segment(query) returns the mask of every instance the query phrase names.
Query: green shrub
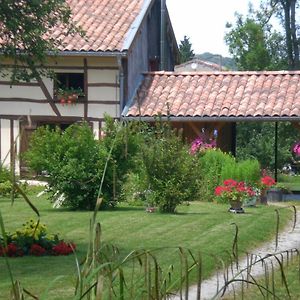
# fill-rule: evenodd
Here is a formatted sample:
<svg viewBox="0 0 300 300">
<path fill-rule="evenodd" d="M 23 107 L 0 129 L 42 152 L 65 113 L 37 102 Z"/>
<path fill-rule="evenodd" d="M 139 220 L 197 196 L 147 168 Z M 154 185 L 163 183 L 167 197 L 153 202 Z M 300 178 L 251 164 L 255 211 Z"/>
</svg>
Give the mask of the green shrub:
<svg viewBox="0 0 300 300">
<path fill-rule="evenodd" d="M 96 141 L 90 128 L 87 124 L 76 124 L 69 127 L 63 132 L 58 128 L 52 130 L 46 127 L 39 128 L 33 135 L 30 144 L 30 149 L 25 156 L 30 167 L 37 172 L 47 171 L 49 175 L 49 182 L 51 198 L 54 202 L 57 198 L 57 193 L 64 194 L 64 199 L 62 205 L 76 209 L 93 209 L 96 200 L 105 164 L 112 146 L 112 153 L 109 162 L 102 189 L 102 208 L 115 206 L 120 197 L 122 185 L 125 179 L 125 175 L 136 167 L 136 161 L 135 156 L 139 148 L 141 136 L 133 123 L 123 125 L 113 120 L 112 118 L 106 117 L 105 137 L 101 141 Z"/>
<path fill-rule="evenodd" d="M 139 173 L 135 173 L 131 172 L 126 175 L 124 182 L 122 186 L 121 199 L 125 201 L 130 205 L 145 206 L 148 204 L 149 192 L 150 192 L 146 177 L 147 176 L 140 171 Z"/>
<path fill-rule="evenodd" d="M 107 153 L 109 152 L 113 144 L 114 144 L 109 162 L 105 180 L 106 184 L 106 187 L 104 191 L 106 197 L 117 201 L 124 199 L 124 194 L 125 190 L 122 191 L 122 187 L 127 179 L 127 174 L 131 172 L 138 173 L 140 172 L 140 166 L 141 162 L 138 158 L 138 154 L 143 143 L 143 136 L 142 136 L 139 124 L 135 122 L 122 123 L 113 119 L 109 116 L 105 116 L 105 122 L 104 133 L 105 137 L 101 141 L 101 145 Z"/>
<path fill-rule="evenodd" d="M 0 183 L 7 182 L 5 181 L 10 181 L 11 177 L 11 175 L 10 171 L 6 168 L 2 166 L 0 166 Z"/>
<path fill-rule="evenodd" d="M 225 164 L 222 169 L 221 174 L 221 178 L 222 180 L 229 179 L 233 179 L 237 181 L 242 181 L 248 183 L 246 184 L 254 185 L 258 183 L 260 178 L 260 165 L 258 161 L 254 159 L 250 159 L 242 161 L 233 163 L 234 164 Z"/>
<path fill-rule="evenodd" d="M 165 128 L 158 122 L 152 133 L 149 134 L 147 142 L 142 149 L 143 159 L 151 191 L 151 196 L 161 212 L 174 213 L 177 205 L 185 201 L 193 200 L 197 198 L 198 180 L 195 170 L 197 169 L 196 165 L 197 161 L 196 157 L 190 154 L 187 147 L 182 141 L 181 136 L 176 134 L 167 127 Z"/>
<path fill-rule="evenodd" d="M 90 128 L 87 124 L 76 124 L 69 127 L 63 132 L 59 129 L 52 130 L 47 127 L 38 128 L 31 138 L 30 149 L 26 156 L 30 167 L 37 171 L 46 170 L 49 174 L 49 185 L 52 198 L 50 199 L 55 200 L 55 196 L 58 192 L 64 195 L 63 205 L 69 207 L 76 209 L 92 209 L 95 203 L 102 173 L 107 155 L 104 148 L 101 148 L 99 142 L 95 140 L 92 132 Z"/>
<path fill-rule="evenodd" d="M 198 171 L 201 176 L 201 181 L 199 187 L 200 195 L 200 199 L 204 201 L 213 201 L 214 197 L 214 191 L 216 187 L 222 183 L 221 174 L 224 166 L 229 166 L 227 167 L 233 166 L 235 162 L 234 158 L 230 155 L 225 153 L 218 149 L 214 150 L 207 150 L 203 153 L 198 154 L 200 165 Z"/>
</svg>

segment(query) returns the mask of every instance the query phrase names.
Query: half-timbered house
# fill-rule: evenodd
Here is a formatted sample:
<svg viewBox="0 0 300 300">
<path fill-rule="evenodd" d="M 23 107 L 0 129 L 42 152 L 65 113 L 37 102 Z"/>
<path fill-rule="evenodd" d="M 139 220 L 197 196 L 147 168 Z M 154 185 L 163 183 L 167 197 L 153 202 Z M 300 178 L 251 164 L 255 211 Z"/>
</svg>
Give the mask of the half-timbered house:
<svg viewBox="0 0 300 300">
<path fill-rule="evenodd" d="M 66 0 L 72 9 L 72 18 L 85 32 L 85 38 L 78 35 L 65 37 L 59 29 L 53 32 L 53 36 L 62 40 L 63 45 L 55 56 L 49 55 L 48 65 L 56 74 L 57 81 L 49 78 L 44 78 L 39 81 L 12 83 L 9 76 L 0 78 L 0 161 L 9 166 L 13 158 L 11 154 L 16 145 L 17 153 L 27 150 L 28 145 L 28 138 L 33 130 L 42 125 L 58 125 L 63 128 L 74 122 L 85 120 L 91 124 L 96 138 L 100 136 L 105 112 L 114 118 L 119 118 L 124 107 L 127 103 L 127 99 L 131 99 L 142 79 L 142 71 L 154 71 L 160 69 L 173 70 L 178 54 L 176 41 L 164 0 Z M 80 92 L 77 99 L 60 95 L 62 90 L 67 91 Z M 16 171 L 25 169 L 22 161 L 17 160 Z M 9 61 L 1 61 L 2 67 L 10 68 Z"/>
</svg>

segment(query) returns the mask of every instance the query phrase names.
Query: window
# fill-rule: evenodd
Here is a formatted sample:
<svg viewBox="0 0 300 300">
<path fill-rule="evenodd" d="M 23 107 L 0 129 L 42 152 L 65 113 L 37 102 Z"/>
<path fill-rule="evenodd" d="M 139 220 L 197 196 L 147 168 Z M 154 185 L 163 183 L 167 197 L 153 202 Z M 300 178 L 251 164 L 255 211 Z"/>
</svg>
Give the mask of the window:
<svg viewBox="0 0 300 300">
<path fill-rule="evenodd" d="M 58 98 L 60 94 L 66 93 L 64 94 L 73 93 L 77 93 L 80 98 L 83 99 L 84 93 L 84 74 L 82 73 L 56 73 L 56 79 L 55 83 L 54 88 L 56 98 Z"/>
</svg>

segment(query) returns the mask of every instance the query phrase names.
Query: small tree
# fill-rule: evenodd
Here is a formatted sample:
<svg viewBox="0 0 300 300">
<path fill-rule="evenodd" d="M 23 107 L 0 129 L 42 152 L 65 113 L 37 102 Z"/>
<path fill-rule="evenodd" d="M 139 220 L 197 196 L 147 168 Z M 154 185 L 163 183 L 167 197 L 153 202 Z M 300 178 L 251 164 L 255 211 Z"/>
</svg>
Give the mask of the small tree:
<svg viewBox="0 0 300 300">
<path fill-rule="evenodd" d="M 190 42 L 188 37 L 186 36 L 184 36 L 184 38 L 180 43 L 179 47 L 180 57 L 180 63 L 184 63 L 185 62 L 193 59 L 195 55 L 192 49 L 192 45 Z"/>
<path fill-rule="evenodd" d="M 142 152 L 143 159 L 150 187 L 153 194 L 153 200 L 159 208 L 161 212 L 170 213 L 174 213 L 177 206 L 185 201 L 193 200 L 197 197 L 198 187 L 198 180 L 196 172 L 196 160 L 194 156 L 190 154 L 186 145 L 184 145 L 181 137 L 177 135 L 169 128 L 158 124 L 155 129 L 152 135 L 144 145 Z"/>
</svg>

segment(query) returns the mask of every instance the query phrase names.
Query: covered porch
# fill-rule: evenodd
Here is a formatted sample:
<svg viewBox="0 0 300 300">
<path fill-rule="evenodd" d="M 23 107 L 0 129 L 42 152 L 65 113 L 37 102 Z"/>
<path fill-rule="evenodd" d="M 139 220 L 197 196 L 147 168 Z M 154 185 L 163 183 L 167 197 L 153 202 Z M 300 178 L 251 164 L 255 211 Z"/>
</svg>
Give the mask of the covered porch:
<svg viewBox="0 0 300 300">
<path fill-rule="evenodd" d="M 203 130 L 212 137 L 214 130 L 218 130 L 217 146 L 224 151 L 236 154 L 236 130 L 238 122 L 274 122 L 274 149 L 275 165 L 277 160 L 278 122 L 291 122 L 300 132 L 300 71 L 234 72 L 200 72 L 194 73 L 157 72 L 145 73 L 143 80 L 134 97 L 124 109 L 122 115 L 125 120 L 140 120 L 152 123 L 158 115 L 163 120 L 170 121 L 174 128 L 182 129 L 184 137 L 189 141 L 195 139 Z"/>
</svg>

